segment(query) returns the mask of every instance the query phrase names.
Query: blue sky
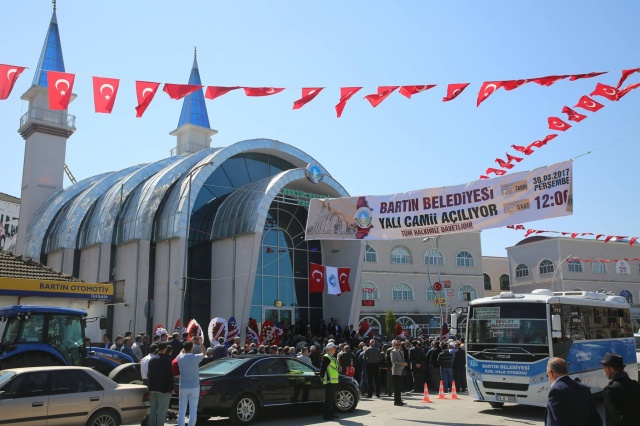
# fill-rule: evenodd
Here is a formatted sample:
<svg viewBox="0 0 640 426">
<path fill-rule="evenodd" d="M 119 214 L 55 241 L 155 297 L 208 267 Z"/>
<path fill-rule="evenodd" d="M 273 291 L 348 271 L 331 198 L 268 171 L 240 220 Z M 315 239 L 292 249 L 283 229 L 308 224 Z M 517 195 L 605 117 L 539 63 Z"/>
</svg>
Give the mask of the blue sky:
<svg viewBox="0 0 640 426">
<path fill-rule="evenodd" d="M 285 91 L 272 97 L 248 98 L 239 90 L 207 103 L 211 126 L 218 131 L 211 146 L 225 146 L 241 140 L 265 137 L 292 144 L 316 158 L 352 195 L 378 195 L 475 181 L 497 157 L 504 158 L 512 144 L 526 145 L 549 134 L 547 116 L 566 117 L 560 113 L 564 105 L 571 107 L 598 82 L 615 86 L 623 69 L 640 67 L 640 2 L 634 1 L 374 1 L 121 1 L 98 2 L 59 0 L 57 10 L 66 70 L 77 75 L 74 90 L 78 97 L 69 108 L 77 117 L 76 132 L 67 143 L 67 163 L 77 179 L 167 157 L 176 142 L 169 134 L 177 125 L 182 104 L 159 92 L 142 118 L 135 119 L 135 80 L 186 83 L 196 46 L 203 85 L 287 87 Z M 636 199 L 640 185 L 635 165 L 640 139 L 640 88 L 616 103 L 597 98 L 606 107 L 587 118 L 520 163 L 512 172 L 527 170 L 580 156 L 574 163 L 574 216 L 530 222 L 527 228 L 639 236 Z M 14 3 L 0 15 L 1 63 L 31 67 L 19 79 L 9 100 L 0 101 L 0 142 L 4 156 L 0 191 L 20 197 L 24 144 L 16 129 L 28 105 L 18 98 L 31 84 L 51 14 L 51 3 L 46 0 L 27 0 Z M 611 71 L 604 76 L 542 87 L 532 83 L 510 92 L 499 90 L 477 109 L 476 98 L 481 82 L 590 72 Z M 120 89 L 112 115 L 93 113 L 91 76 L 121 78 Z M 438 84 L 436 88 L 408 99 L 395 92 L 374 110 L 362 96 L 376 92 L 378 85 Z M 505 248 L 523 239 L 523 233 L 503 228 L 482 232 L 483 255 L 506 256 Z M 291 109 L 302 87 L 327 87 L 315 100 L 296 112 Z M 341 86 L 364 86 L 347 105 L 340 120 L 334 114 Z M 443 103 L 447 83 L 472 83 L 455 101 Z M 640 74 L 634 74 L 625 84 L 640 82 Z"/>
</svg>

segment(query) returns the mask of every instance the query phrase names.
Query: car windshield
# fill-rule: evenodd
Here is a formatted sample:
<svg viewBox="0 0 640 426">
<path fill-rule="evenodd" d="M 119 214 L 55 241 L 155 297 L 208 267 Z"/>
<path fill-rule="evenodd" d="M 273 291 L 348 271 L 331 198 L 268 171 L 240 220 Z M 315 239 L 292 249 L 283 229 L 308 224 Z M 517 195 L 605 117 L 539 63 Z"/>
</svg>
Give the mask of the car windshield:
<svg viewBox="0 0 640 426">
<path fill-rule="evenodd" d="M 16 373 L 11 371 L 0 371 L 0 389 L 2 388 L 3 384 L 10 380 L 10 379 L 16 375 Z"/>
<path fill-rule="evenodd" d="M 517 303 L 519 304 L 497 304 L 490 306 L 482 306 L 474 307 L 469 322 L 468 342 L 473 343 L 498 344 L 505 345 L 519 344 L 548 345 L 547 330 L 547 325 L 545 313 L 545 305 L 541 304 Z"/>
<path fill-rule="evenodd" d="M 238 366 L 249 360 L 242 358 L 237 358 L 225 357 L 211 362 L 200 368 L 200 374 L 224 375 Z"/>
</svg>

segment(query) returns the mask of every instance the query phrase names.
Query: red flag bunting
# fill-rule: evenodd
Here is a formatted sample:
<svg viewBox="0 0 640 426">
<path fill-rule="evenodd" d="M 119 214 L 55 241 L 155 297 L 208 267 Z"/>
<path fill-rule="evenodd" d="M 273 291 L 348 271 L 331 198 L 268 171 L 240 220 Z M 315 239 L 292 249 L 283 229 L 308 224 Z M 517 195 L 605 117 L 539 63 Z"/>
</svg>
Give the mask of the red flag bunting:
<svg viewBox="0 0 640 426">
<path fill-rule="evenodd" d="M 561 75 L 557 76 L 550 76 L 542 77 L 530 80 L 540 85 L 548 87 L 555 83 L 556 82 L 563 79 L 565 79 L 570 76 L 568 75 Z"/>
<path fill-rule="evenodd" d="M 254 88 L 252 87 L 244 87 L 244 89 L 246 96 L 258 97 L 259 96 L 268 96 L 276 94 L 282 92 L 286 88 L 263 87 Z"/>
<path fill-rule="evenodd" d="M 49 105 L 51 110 L 66 110 L 70 101 L 75 77 L 75 74 L 51 71 L 47 71 L 47 76 L 49 100 Z"/>
<path fill-rule="evenodd" d="M 324 88 L 302 88 L 302 97 L 293 103 L 293 110 L 299 109 L 306 104 L 315 98 Z"/>
<path fill-rule="evenodd" d="M 582 96 L 578 102 L 574 107 L 579 107 L 589 111 L 596 112 L 602 108 L 604 107 L 604 105 L 597 102 L 585 95 L 583 96 Z"/>
<path fill-rule="evenodd" d="M 507 159 L 507 160 L 510 164 L 513 161 L 520 162 L 524 159 L 523 158 L 514 156 L 509 154 L 510 153 L 506 153 Z"/>
<path fill-rule="evenodd" d="M 567 114 L 568 118 L 568 120 L 579 122 L 587 118 L 587 116 L 579 113 L 566 106 L 565 105 L 561 113 L 563 113 Z"/>
<path fill-rule="evenodd" d="M 640 72 L 640 68 L 637 68 L 633 69 L 623 70 L 622 73 L 621 77 L 615 89 L 619 89 L 622 84 L 628 77 L 634 73 L 639 72 Z"/>
<path fill-rule="evenodd" d="M 96 113 L 104 113 L 111 114 L 116 98 L 119 86 L 119 79 L 112 78 L 94 77 L 93 78 L 94 105 Z"/>
<path fill-rule="evenodd" d="M 498 158 L 494 160 L 496 161 L 495 162 L 499 164 L 499 166 L 505 169 L 511 169 L 515 166 L 509 162 L 505 162 L 505 161 L 499 158 Z"/>
<path fill-rule="evenodd" d="M 589 95 L 594 96 L 600 96 L 604 97 L 609 100 L 614 101 L 618 101 L 618 90 L 615 88 L 598 82 L 594 91 Z"/>
<path fill-rule="evenodd" d="M 322 293 L 324 290 L 324 285 L 325 277 L 324 279 L 325 271 L 325 267 L 311 262 L 309 273 L 309 293 Z"/>
<path fill-rule="evenodd" d="M 447 88 L 447 96 L 443 97 L 443 102 L 451 101 L 452 100 L 459 96 L 466 88 L 469 84 L 470 83 L 463 83 L 459 84 L 449 84 Z"/>
<path fill-rule="evenodd" d="M 622 89 L 618 92 L 618 98 L 620 99 L 632 90 L 636 89 L 636 88 L 640 87 L 640 83 L 634 83 Z"/>
<path fill-rule="evenodd" d="M 340 89 L 341 95 L 339 102 L 335 107 L 337 114 L 337 118 L 341 117 L 342 113 L 347 102 L 355 93 L 359 91 L 363 87 L 343 87 Z"/>
<path fill-rule="evenodd" d="M 510 91 L 515 89 L 529 82 L 530 80 L 525 79 L 522 79 L 518 80 L 514 80 L 502 81 L 502 86 L 505 90 Z"/>
<path fill-rule="evenodd" d="M 493 173 L 498 176 L 501 176 L 506 174 L 506 171 L 500 169 L 490 168 L 486 168 L 488 169 L 484 172 L 488 175 L 492 173 Z"/>
<path fill-rule="evenodd" d="M 424 91 L 426 91 L 436 86 L 434 83 L 433 85 L 411 86 L 402 86 L 400 89 L 399 93 L 408 98 L 412 98 L 412 95 L 420 93 Z"/>
<path fill-rule="evenodd" d="M 374 108 L 376 107 L 383 101 L 392 93 L 400 87 L 398 86 L 378 86 L 378 92 L 375 94 L 366 95 L 363 99 L 367 99 Z"/>
<path fill-rule="evenodd" d="M 136 117 L 138 118 L 142 117 L 147 108 L 155 96 L 160 85 L 160 83 L 151 82 L 143 81 L 136 81 L 136 91 L 138 104 L 135 108 L 136 110 Z"/>
<path fill-rule="evenodd" d="M 25 67 L 22 67 L 10 65 L 0 64 L 0 100 L 5 100 L 9 97 L 16 82 L 18 78 L 25 69 Z"/>
<path fill-rule="evenodd" d="M 233 90 L 239 89 L 242 87 L 238 86 L 227 87 L 219 86 L 208 86 L 205 93 L 205 98 L 212 100 L 225 94 Z"/>
<path fill-rule="evenodd" d="M 539 148 L 545 145 L 550 141 L 557 137 L 559 135 L 555 134 L 549 134 L 542 140 L 533 142 L 533 145 Z"/>
<path fill-rule="evenodd" d="M 638 239 L 638 237 L 632 237 L 630 240 L 629 244 L 630 244 L 631 247 Z"/>
<path fill-rule="evenodd" d="M 521 152 L 528 156 L 529 155 L 533 154 L 535 151 L 531 148 L 532 146 L 532 144 L 531 144 L 527 146 L 511 145 L 512 149 L 513 148 L 517 151 Z"/>
<path fill-rule="evenodd" d="M 550 129 L 552 130 L 565 131 L 570 128 L 572 127 L 572 126 L 557 117 L 548 117 L 548 124 Z"/>
<path fill-rule="evenodd" d="M 590 72 L 592 73 L 571 75 L 570 77 L 570 81 L 574 81 L 579 79 L 590 78 L 605 74 L 608 72 Z"/>
<path fill-rule="evenodd" d="M 482 85 L 478 94 L 477 103 L 477 107 L 485 100 L 501 87 L 502 87 L 503 82 L 499 81 L 494 81 L 490 82 L 484 82 Z"/>
<path fill-rule="evenodd" d="M 338 270 L 338 274 L 341 293 L 348 292 L 350 292 L 349 278 L 350 274 L 350 268 L 340 268 L 339 266 Z"/>
<path fill-rule="evenodd" d="M 175 100 L 179 100 L 192 93 L 204 87 L 200 85 L 178 84 L 165 83 L 163 89 L 170 97 L 170 98 Z"/>
</svg>

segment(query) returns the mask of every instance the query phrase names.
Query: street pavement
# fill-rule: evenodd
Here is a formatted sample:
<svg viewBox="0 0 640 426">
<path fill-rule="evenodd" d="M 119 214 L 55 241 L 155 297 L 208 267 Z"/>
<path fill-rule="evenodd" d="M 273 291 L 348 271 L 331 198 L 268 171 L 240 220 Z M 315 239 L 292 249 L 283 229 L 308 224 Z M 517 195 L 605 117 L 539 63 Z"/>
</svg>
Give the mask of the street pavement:
<svg viewBox="0 0 640 426">
<path fill-rule="evenodd" d="M 473 402 L 467 394 L 459 394 L 459 400 L 451 400 L 449 393 L 446 400 L 437 399 L 437 394 L 431 393 L 430 398 L 433 403 L 423 403 L 423 394 L 409 393 L 402 395 L 407 405 L 402 407 L 393 406 L 393 398 L 384 396 L 380 399 L 362 399 L 354 412 L 339 415 L 335 422 L 322 420 L 322 407 L 287 408 L 279 407 L 264 411 L 255 423 L 261 426 L 305 425 L 338 424 L 349 426 L 383 426 L 405 424 L 491 426 L 512 425 L 524 426 L 544 424 L 544 408 L 519 405 L 506 405 L 501 409 L 493 409 L 486 403 Z M 212 418 L 206 422 L 197 422 L 198 426 L 230 426 L 231 422 L 226 418 Z M 169 421 L 164 425 L 176 425 L 177 421 Z"/>
</svg>

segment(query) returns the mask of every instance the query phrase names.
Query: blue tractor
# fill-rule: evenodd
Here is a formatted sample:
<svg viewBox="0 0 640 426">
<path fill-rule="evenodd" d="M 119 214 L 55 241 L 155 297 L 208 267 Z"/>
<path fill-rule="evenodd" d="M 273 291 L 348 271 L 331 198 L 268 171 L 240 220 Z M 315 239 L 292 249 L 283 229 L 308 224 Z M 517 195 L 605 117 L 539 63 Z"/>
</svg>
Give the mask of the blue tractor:
<svg viewBox="0 0 640 426">
<path fill-rule="evenodd" d="M 85 325 L 87 321 L 87 313 L 81 310 L 58 307 L 42 306 L 14 305 L 0 308 L 0 322 L 6 322 L 0 343 L 0 369 L 24 367 L 70 365 L 91 367 L 119 383 L 129 383 L 141 380 L 139 365 L 134 363 L 131 357 L 121 352 L 104 348 L 85 347 Z"/>
</svg>

